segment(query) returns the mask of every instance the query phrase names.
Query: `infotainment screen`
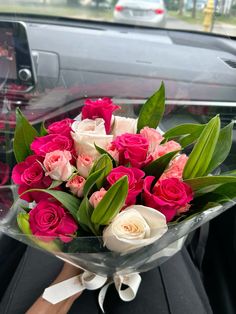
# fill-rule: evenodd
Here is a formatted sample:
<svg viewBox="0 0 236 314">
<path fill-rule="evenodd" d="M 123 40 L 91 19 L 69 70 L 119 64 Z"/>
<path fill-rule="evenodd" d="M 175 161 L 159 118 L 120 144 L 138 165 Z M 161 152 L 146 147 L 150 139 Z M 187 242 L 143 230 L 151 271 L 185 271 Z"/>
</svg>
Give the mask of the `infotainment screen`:
<svg viewBox="0 0 236 314">
<path fill-rule="evenodd" d="M 22 89 L 16 89 L 19 90 L 26 91 L 32 89 L 35 85 L 35 77 L 33 64 L 27 36 L 26 28 L 24 24 L 20 22 L 14 22 L 0 21 L 0 88 L 6 88 L 11 89 L 13 85 L 18 85 L 22 86 Z"/>
<path fill-rule="evenodd" d="M 17 69 L 16 62 L 15 49 L 13 33 L 12 29 L 6 28 L 2 28 L 0 34 L 0 77 L 3 79 L 17 80 Z"/>
</svg>

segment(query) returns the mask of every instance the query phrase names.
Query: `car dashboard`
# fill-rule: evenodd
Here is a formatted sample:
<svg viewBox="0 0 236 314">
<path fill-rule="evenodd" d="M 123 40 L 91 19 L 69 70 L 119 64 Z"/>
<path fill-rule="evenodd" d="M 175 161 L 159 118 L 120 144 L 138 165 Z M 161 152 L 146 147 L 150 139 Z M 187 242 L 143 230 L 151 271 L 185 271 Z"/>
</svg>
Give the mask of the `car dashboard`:
<svg viewBox="0 0 236 314">
<path fill-rule="evenodd" d="M 166 111 L 160 127 L 164 130 L 183 122 L 204 123 L 216 114 L 220 113 L 223 126 L 236 119 L 236 39 L 194 32 L 128 26 L 110 23 L 80 21 L 58 18 L 47 18 L 24 16 L 15 16 L 1 15 L 0 20 L 4 22 L 13 20 L 23 22 L 26 28 L 28 40 L 35 76 L 35 86 L 31 91 L 23 92 L 20 87 L 9 84 L 0 90 L 0 163 L 13 166 L 15 162 L 12 149 L 12 143 L 15 124 L 15 110 L 17 106 L 37 128 L 42 122 L 48 123 L 67 117 L 74 117 L 79 114 L 84 102 L 85 98 L 95 98 L 107 96 L 113 98 L 116 103 L 122 106 L 122 115 L 137 117 L 141 105 L 159 86 L 164 80 L 166 92 Z M 236 142 L 236 135 L 234 129 L 234 138 L 231 153 L 224 166 L 227 170 L 235 168 Z M 1 206 L 9 206 L 9 203 L 5 204 L 0 195 Z M 2 186 L 6 185 L 6 189 L 10 182 L 10 177 Z M 5 189 L 2 194 L 7 195 Z"/>
</svg>

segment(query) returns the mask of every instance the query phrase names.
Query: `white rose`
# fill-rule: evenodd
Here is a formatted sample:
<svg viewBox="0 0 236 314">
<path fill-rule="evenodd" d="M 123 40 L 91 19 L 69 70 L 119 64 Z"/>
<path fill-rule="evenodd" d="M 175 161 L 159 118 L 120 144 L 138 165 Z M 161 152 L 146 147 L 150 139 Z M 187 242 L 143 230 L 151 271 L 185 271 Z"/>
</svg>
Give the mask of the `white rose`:
<svg viewBox="0 0 236 314">
<path fill-rule="evenodd" d="M 136 134 L 137 130 L 137 119 L 121 117 L 119 116 L 114 116 L 114 120 L 113 124 L 112 133 L 114 136 L 115 137 L 122 134 L 127 133 Z"/>
<path fill-rule="evenodd" d="M 156 210 L 152 208 L 140 205 L 133 205 L 128 207 L 123 211 L 118 214 L 113 220 L 110 225 L 105 228 L 103 232 L 103 238 L 104 244 L 109 250 L 117 252 L 123 253 L 146 246 L 154 242 L 162 236 L 167 230 L 166 218 L 163 214 Z"/>
<path fill-rule="evenodd" d="M 72 130 L 71 135 L 74 141 L 75 147 L 77 154 L 88 155 L 94 159 L 99 156 L 99 154 L 96 149 L 94 145 L 95 144 L 100 147 L 104 149 L 110 144 L 113 139 L 113 135 L 107 135 L 105 130 L 104 119 L 98 118 L 94 120 L 89 119 L 85 119 L 81 121 L 76 121 L 71 125 Z"/>
</svg>

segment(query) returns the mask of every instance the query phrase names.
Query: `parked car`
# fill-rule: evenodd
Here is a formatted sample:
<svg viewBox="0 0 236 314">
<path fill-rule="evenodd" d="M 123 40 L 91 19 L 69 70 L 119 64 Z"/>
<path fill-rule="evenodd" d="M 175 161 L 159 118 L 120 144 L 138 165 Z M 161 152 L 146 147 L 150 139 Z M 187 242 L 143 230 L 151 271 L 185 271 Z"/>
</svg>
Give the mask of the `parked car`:
<svg viewBox="0 0 236 314">
<path fill-rule="evenodd" d="M 196 10 L 201 11 L 203 10 L 207 2 L 206 0 L 197 0 L 196 3 Z M 188 0 L 185 5 L 185 8 L 187 11 L 191 11 L 193 8 L 193 0 Z"/>
<path fill-rule="evenodd" d="M 163 0 L 119 0 L 115 6 L 114 11 L 114 20 L 117 22 L 132 24 L 138 25 L 142 25 L 154 27 L 164 27 L 166 23 L 166 9 Z"/>
</svg>

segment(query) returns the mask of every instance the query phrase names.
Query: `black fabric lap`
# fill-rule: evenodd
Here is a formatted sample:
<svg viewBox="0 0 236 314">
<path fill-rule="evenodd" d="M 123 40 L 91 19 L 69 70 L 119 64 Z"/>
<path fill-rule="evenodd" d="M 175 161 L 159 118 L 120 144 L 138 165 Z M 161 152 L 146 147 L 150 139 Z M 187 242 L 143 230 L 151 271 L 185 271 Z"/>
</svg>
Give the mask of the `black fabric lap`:
<svg viewBox="0 0 236 314">
<path fill-rule="evenodd" d="M 132 302 L 124 302 L 120 300 L 116 291 L 113 285 L 109 288 L 105 299 L 104 306 L 106 314 L 122 314 L 126 313 L 137 314 L 181 314 L 185 313 L 198 314 L 208 314 L 212 313 L 203 287 L 201 283 L 200 276 L 189 257 L 187 252 L 184 250 L 170 259 L 160 267 L 154 269 L 142 274 L 142 281 L 136 297 Z M 0 314 L 24 314 L 27 310 L 51 283 L 59 272 L 63 263 L 54 257 L 37 250 L 31 248 L 27 248 L 26 252 L 20 263 L 12 280 L 4 296 L 0 305 Z M 68 314 L 96 314 L 101 313 L 97 301 L 98 291 L 86 291 L 76 300 Z"/>
</svg>

